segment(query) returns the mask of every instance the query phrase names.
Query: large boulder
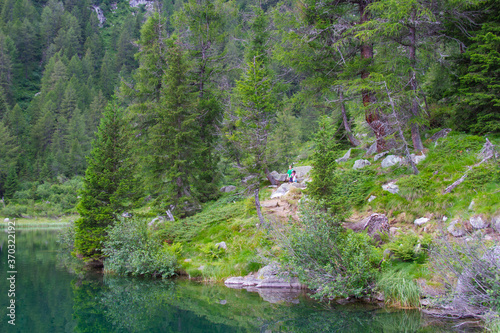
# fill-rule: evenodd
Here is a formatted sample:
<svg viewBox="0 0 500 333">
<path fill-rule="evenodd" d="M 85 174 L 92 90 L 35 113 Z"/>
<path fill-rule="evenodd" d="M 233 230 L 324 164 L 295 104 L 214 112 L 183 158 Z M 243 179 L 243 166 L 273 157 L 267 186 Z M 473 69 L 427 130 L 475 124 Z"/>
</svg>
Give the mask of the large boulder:
<svg viewBox="0 0 500 333">
<path fill-rule="evenodd" d="M 376 161 L 380 159 L 389 153 L 387 152 L 389 151 L 384 151 L 386 152 L 382 152 L 374 156 L 374 161 Z"/>
<path fill-rule="evenodd" d="M 377 151 L 377 144 L 375 141 L 368 149 L 366 153 L 364 155 L 365 157 L 368 156 L 375 154 Z"/>
<path fill-rule="evenodd" d="M 474 229 L 483 229 L 489 226 L 489 224 L 486 218 L 482 215 L 474 215 L 476 216 L 472 216 L 469 220 L 469 222 Z"/>
<path fill-rule="evenodd" d="M 446 128 L 446 129 L 441 130 L 433 135 L 434 136 L 431 136 L 429 140 L 434 142 L 440 138 L 445 138 L 452 130 L 450 128 Z"/>
<path fill-rule="evenodd" d="M 451 221 L 447 229 L 450 234 L 455 237 L 461 237 L 465 235 L 466 234 L 465 231 L 462 226 L 462 221 L 459 219 L 455 219 Z"/>
<path fill-rule="evenodd" d="M 350 157 L 351 152 L 352 148 L 351 148 L 340 158 L 336 159 L 336 161 L 337 163 L 346 162 Z"/>
<path fill-rule="evenodd" d="M 312 166 L 298 166 L 300 167 L 295 167 L 293 168 L 296 172 L 297 177 L 302 179 L 307 177 L 312 168 Z"/>
<path fill-rule="evenodd" d="M 399 188 L 398 185 L 395 184 L 395 182 L 390 182 L 382 186 L 382 189 L 391 193 L 396 194 L 399 192 Z"/>
<path fill-rule="evenodd" d="M 285 183 L 278 187 L 276 191 L 272 193 L 271 198 L 272 199 L 280 197 L 286 194 L 290 189 L 292 185 L 291 183 Z"/>
<path fill-rule="evenodd" d="M 284 182 L 288 180 L 288 177 L 286 173 L 285 174 L 281 174 L 276 171 L 272 171 L 270 174 L 276 181 L 280 182 Z"/>
<path fill-rule="evenodd" d="M 500 233 L 500 215 L 495 215 L 491 220 L 491 225 L 496 231 Z"/>
<path fill-rule="evenodd" d="M 232 185 L 227 185 L 229 186 L 224 186 L 219 190 L 222 192 L 226 193 L 231 192 L 235 190 L 236 190 L 236 186 Z"/>
<path fill-rule="evenodd" d="M 379 242 L 381 241 L 380 233 L 386 233 L 388 234 L 390 230 L 387 215 L 375 213 L 361 221 L 356 223 L 345 224 L 344 226 L 356 232 L 360 232 L 361 231 L 366 230 L 369 235 Z"/>
<path fill-rule="evenodd" d="M 354 164 L 353 169 L 360 169 L 370 165 L 372 164 L 367 160 L 359 159 L 361 160 L 356 160 Z"/>
<path fill-rule="evenodd" d="M 423 217 L 421 218 L 417 218 L 419 219 L 414 220 L 414 224 L 418 226 L 422 225 L 426 223 L 431 219 Z"/>
<path fill-rule="evenodd" d="M 401 157 L 394 155 L 389 155 L 383 159 L 381 163 L 382 168 L 387 168 L 398 164 L 402 161 Z"/>
</svg>

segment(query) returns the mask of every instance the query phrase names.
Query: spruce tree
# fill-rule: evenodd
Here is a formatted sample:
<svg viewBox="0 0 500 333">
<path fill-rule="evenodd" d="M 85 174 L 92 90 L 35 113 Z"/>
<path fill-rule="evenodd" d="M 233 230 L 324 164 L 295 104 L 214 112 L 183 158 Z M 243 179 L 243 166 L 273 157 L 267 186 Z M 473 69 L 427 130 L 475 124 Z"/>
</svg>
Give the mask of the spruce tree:
<svg viewBox="0 0 500 333">
<path fill-rule="evenodd" d="M 199 115 L 196 111 L 194 95 L 190 90 L 187 74 L 189 69 L 185 53 L 182 49 L 179 42 L 174 38 L 168 40 L 168 47 L 166 55 L 169 66 L 165 73 L 162 83 L 161 97 L 158 112 L 157 123 L 153 126 L 151 131 L 150 148 L 153 155 L 153 176 L 160 187 L 158 191 L 157 206 L 163 210 L 171 209 L 177 215 L 183 216 L 198 209 L 199 205 L 191 192 L 191 187 L 195 170 L 195 162 L 199 157 L 199 153 L 202 148 L 200 137 L 200 130 L 196 120 Z"/>
<path fill-rule="evenodd" d="M 80 217 L 75 223 L 76 227 L 74 255 L 82 258 L 87 261 L 98 260 L 102 259 L 102 243 L 106 238 L 107 233 L 106 228 L 113 225 L 116 215 L 124 209 L 125 199 L 130 189 L 132 173 L 128 152 L 128 139 L 125 133 L 126 129 L 125 123 L 122 117 L 122 109 L 118 107 L 116 101 L 112 101 L 107 106 L 99 127 L 96 138 L 93 142 L 87 169 L 85 174 L 83 190 L 80 194 L 81 198 L 77 206 Z"/>
</svg>

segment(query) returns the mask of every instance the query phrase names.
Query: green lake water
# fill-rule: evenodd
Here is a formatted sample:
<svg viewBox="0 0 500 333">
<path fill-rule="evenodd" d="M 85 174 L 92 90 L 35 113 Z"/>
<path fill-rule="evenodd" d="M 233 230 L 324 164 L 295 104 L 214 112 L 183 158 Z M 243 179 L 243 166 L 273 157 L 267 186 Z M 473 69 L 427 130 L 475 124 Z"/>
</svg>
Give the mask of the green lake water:
<svg viewBox="0 0 500 333">
<path fill-rule="evenodd" d="M 284 293 L 280 294 L 252 292 L 227 288 L 219 284 L 205 284 L 181 280 L 154 280 L 104 276 L 97 273 L 82 272 L 71 264 L 71 260 L 58 252 L 57 230 L 44 229 L 40 230 L 18 229 L 16 233 L 15 274 L 15 297 L 9 297 L 8 249 L 7 233 L 1 230 L 0 237 L 1 258 L 0 267 L 0 332 L 194 332 L 261 332 L 265 333 L 284 332 L 468 332 L 478 331 L 462 326 L 456 328 L 457 322 L 443 321 L 428 317 L 416 310 L 395 310 L 363 305 L 330 305 L 312 300 L 305 294 Z M 8 309 L 10 299 L 15 299 L 15 326 L 9 324 Z"/>
</svg>

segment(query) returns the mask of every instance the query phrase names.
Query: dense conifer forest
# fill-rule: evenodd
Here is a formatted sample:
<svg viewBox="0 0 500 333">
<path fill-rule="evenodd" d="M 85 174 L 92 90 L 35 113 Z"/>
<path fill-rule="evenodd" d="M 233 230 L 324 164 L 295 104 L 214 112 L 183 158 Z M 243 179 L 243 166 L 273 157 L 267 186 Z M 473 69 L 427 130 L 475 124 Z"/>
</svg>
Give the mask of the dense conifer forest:
<svg viewBox="0 0 500 333">
<path fill-rule="evenodd" d="M 410 151 L 422 151 L 422 131 L 445 127 L 472 134 L 495 134 L 500 130 L 499 72 L 500 68 L 499 3 L 493 0 L 451 0 L 429 1 L 411 0 L 263 1 L 138 1 L 59 1 L 1 0 L 0 8 L 0 194 L 7 206 L 12 202 L 31 202 L 30 215 L 48 213 L 56 215 L 74 211 L 76 197 L 68 194 L 81 186 L 93 140 L 107 103 L 114 97 L 122 109 L 136 177 L 138 197 L 150 197 L 158 211 L 172 210 L 181 217 L 199 209 L 201 203 L 215 199 L 224 178 L 240 169 L 247 174 L 285 168 L 296 156 L 314 148 L 309 143 L 324 116 L 331 120 L 336 141 L 341 147 L 376 145 L 378 152 L 399 145 L 403 135 Z"/>
</svg>

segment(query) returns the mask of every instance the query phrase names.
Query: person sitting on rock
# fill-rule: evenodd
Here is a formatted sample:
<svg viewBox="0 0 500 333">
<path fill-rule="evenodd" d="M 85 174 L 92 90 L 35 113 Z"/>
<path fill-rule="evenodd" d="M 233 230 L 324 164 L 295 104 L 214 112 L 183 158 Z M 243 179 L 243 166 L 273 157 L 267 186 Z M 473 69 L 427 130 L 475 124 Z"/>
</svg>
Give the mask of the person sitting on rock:
<svg viewBox="0 0 500 333">
<path fill-rule="evenodd" d="M 291 182 L 292 182 L 296 183 L 297 181 L 297 175 L 295 170 L 293 170 L 292 173 Z"/>
<path fill-rule="evenodd" d="M 287 172 L 288 180 L 291 184 L 293 182 L 292 175 L 292 174 L 294 171 L 291 165 L 289 165 L 289 170 Z"/>
</svg>

